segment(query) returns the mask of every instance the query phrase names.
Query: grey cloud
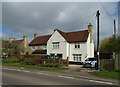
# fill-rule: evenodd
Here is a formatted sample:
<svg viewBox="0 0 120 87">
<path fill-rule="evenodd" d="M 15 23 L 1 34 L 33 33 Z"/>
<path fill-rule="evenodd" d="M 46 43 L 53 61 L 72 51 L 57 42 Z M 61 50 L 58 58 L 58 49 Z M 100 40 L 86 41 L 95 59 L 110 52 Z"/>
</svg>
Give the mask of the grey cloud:
<svg viewBox="0 0 120 87">
<path fill-rule="evenodd" d="M 104 10 L 101 6 L 100 3 L 91 3 L 93 2 L 87 3 L 82 2 L 78 3 L 71 3 L 59 2 L 61 3 L 51 2 L 13 2 L 3 2 L 2 6 L 2 11 L 3 17 L 2 15 L 3 21 L 3 26 L 7 26 L 9 28 L 14 32 L 19 33 L 23 34 L 25 34 L 31 38 L 32 38 L 33 33 L 38 32 L 38 34 L 45 35 L 43 34 L 48 34 L 52 33 L 55 28 L 61 29 L 65 31 L 70 31 L 83 29 L 87 28 L 88 21 L 89 22 L 91 22 L 94 26 L 94 31 L 92 32 L 96 33 L 95 29 L 96 27 L 96 22 L 95 15 L 97 10 L 100 9 L 101 12 L 104 12 Z M 106 31 L 111 27 L 103 26 L 102 25 L 102 29 L 104 29 L 102 32 Z M 110 19 L 105 17 L 102 17 L 107 21 L 105 24 L 108 22 L 110 24 L 111 24 Z M 111 7 L 106 9 L 107 11 L 113 11 L 115 10 Z M 104 3 L 106 4 L 103 4 L 105 8 L 108 6 L 111 6 L 111 4 Z M 111 31 L 110 33 L 107 34 L 111 34 Z M 114 8 L 116 8 L 115 5 Z M 112 14 L 111 12 L 110 14 Z M 103 24 L 104 25 L 104 21 Z M 105 34 L 104 36 L 106 36 Z"/>
</svg>

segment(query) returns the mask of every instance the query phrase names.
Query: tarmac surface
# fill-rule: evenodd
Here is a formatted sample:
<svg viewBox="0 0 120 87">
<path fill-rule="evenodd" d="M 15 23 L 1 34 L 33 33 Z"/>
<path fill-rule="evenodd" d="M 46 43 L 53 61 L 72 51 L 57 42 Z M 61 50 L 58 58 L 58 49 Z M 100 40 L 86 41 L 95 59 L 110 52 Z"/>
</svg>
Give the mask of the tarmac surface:
<svg viewBox="0 0 120 87">
<path fill-rule="evenodd" d="M 86 68 L 82 68 L 82 66 L 80 65 L 74 65 L 70 64 L 68 69 L 64 70 L 54 71 L 50 71 L 36 70 L 27 70 L 23 68 L 12 68 L 8 67 L 7 69 L 7 67 L 3 67 L 3 69 L 6 69 L 11 70 L 9 69 L 14 70 L 21 71 L 30 72 L 34 72 L 42 74 L 42 73 L 46 75 L 57 75 L 55 76 L 60 75 L 62 77 L 70 78 L 74 78 L 81 79 L 93 82 L 105 84 L 109 84 L 120 85 L 118 83 L 120 82 L 117 80 L 102 78 L 101 78 L 91 74 L 93 71 L 97 71 L 94 69 Z M 4 75 L 4 72 L 3 73 Z"/>
</svg>

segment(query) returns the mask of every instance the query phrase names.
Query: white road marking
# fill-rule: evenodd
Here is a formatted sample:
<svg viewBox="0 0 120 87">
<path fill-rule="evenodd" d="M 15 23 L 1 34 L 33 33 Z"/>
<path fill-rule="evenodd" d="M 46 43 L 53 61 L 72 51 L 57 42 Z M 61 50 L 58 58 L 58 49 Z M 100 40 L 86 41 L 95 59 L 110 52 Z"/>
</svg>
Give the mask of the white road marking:
<svg viewBox="0 0 120 87">
<path fill-rule="evenodd" d="M 17 71 L 22 71 L 20 70 L 16 69 L 4 68 L 2 69 L 5 69 Z"/>
<path fill-rule="evenodd" d="M 72 76 L 62 75 L 54 75 L 52 76 L 57 76 L 63 78 L 76 79 L 76 78 Z M 88 80 L 88 81 L 100 83 L 108 84 L 112 84 L 114 83 L 108 82 L 106 82 L 94 80 Z M 16 71 L 25 72 L 29 72 L 30 74 L 30 71 L 17 69 L 4 68 L 3 69 L 13 70 Z M 37 72 L 36 74 L 48 75 L 52 75 L 47 73 L 46 73 L 43 71 L 44 72 L 40 71 L 42 72 Z"/>
<path fill-rule="evenodd" d="M 36 74 L 45 74 L 40 72 L 39 72 Z"/>
<path fill-rule="evenodd" d="M 112 84 L 114 83 L 108 82 L 106 82 L 94 80 L 90 80 L 88 81 L 94 82 L 107 84 Z"/>
<path fill-rule="evenodd" d="M 15 70 L 18 71 L 23 71 L 21 70 Z"/>
<path fill-rule="evenodd" d="M 58 75 L 58 77 L 67 78 L 74 79 L 74 77 L 65 76 L 61 75 Z"/>
<path fill-rule="evenodd" d="M 36 74 L 48 75 L 49 75 L 56 76 L 51 74 L 39 72 Z"/>
<path fill-rule="evenodd" d="M 21 71 L 25 72 L 29 72 L 31 71 L 23 70 Z"/>
</svg>

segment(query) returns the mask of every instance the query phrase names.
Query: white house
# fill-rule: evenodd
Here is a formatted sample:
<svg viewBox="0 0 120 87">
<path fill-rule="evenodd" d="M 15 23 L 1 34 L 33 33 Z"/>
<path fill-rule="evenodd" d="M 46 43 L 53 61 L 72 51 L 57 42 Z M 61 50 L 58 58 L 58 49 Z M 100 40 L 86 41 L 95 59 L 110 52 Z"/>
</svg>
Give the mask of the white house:
<svg viewBox="0 0 120 87">
<path fill-rule="evenodd" d="M 88 26 L 88 29 L 86 30 L 71 32 L 64 32 L 57 29 L 55 29 L 52 35 L 40 36 L 36 37 L 31 41 L 29 45 L 33 50 L 34 51 L 40 49 L 38 50 L 43 50 L 45 51 L 46 49 L 46 54 L 49 55 L 57 55 L 64 59 L 69 59 L 69 62 L 83 62 L 86 58 L 90 57 L 94 57 L 94 46 L 92 34 L 92 26 L 90 23 Z"/>
<path fill-rule="evenodd" d="M 92 35 L 92 26 L 90 23 L 88 26 L 88 30 L 79 31 L 71 32 L 64 32 L 57 29 L 56 30 L 55 29 L 53 33 L 47 42 L 47 55 L 56 55 L 60 56 L 64 59 L 68 58 L 67 57 L 69 58 L 69 62 L 83 62 L 86 58 L 90 57 L 94 57 L 94 45 Z"/>
</svg>

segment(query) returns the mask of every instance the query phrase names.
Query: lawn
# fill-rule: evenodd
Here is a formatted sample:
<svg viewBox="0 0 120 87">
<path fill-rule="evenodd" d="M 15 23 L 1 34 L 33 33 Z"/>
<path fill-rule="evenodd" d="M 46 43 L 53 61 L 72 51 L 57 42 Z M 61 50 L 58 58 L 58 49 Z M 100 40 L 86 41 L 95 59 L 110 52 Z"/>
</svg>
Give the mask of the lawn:
<svg viewBox="0 0 120 87">
<path fill-rule="evenodd" d="M 95 75 L 101 77 L 113 79 L 119 79 L 120 81 L 120 76 L 119 78 L 120 74 L 120 71 L 97 71 L 93 73 Z"/>
<path fill-rule="evenodd" d="M 60 67 L 49 67 L 37 65 L 28 65 L 20 63 L 4 63 L 3 61 L 2 65 L 5 66 L 17 67 L 22 68 L 20 67 L 27 69 L 31 69 L 44 70 L 64 70 L 66 68 Z"/>
<path fill-rule="evenodd" d="M 0 65 L 2 65 L 2 60 L 0 58 Z"/>
</svg>

